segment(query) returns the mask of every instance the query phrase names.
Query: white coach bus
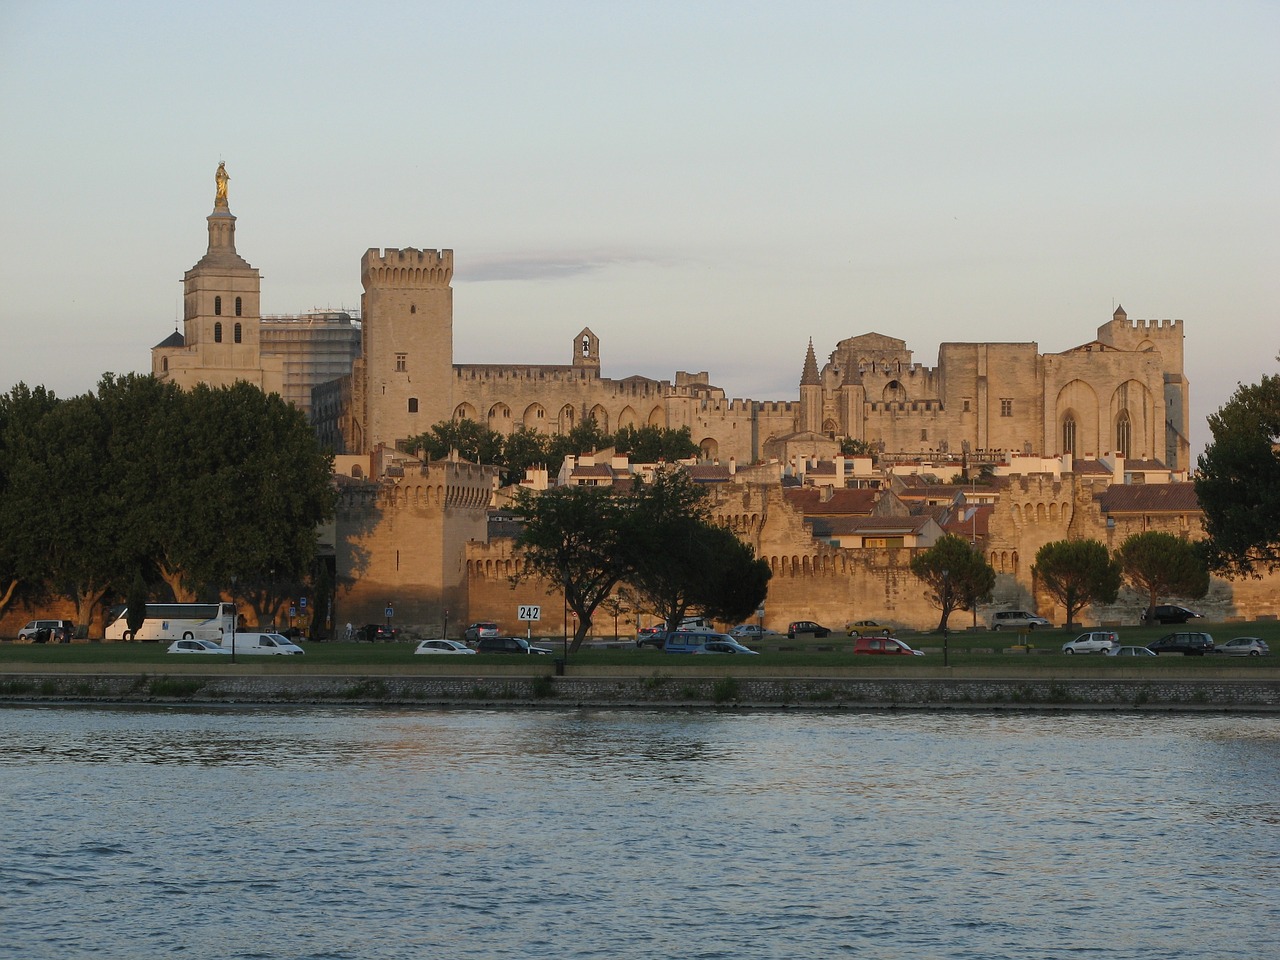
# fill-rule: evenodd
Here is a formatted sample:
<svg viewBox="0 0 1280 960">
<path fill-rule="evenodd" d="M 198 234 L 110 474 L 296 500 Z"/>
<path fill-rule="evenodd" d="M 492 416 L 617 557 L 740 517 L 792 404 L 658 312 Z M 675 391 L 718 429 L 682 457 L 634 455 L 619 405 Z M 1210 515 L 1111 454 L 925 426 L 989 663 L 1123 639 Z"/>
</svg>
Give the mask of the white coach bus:
<svg viewBox="0 0 1280 960">
<path fill-rule="evenodd" d="M 145 620 L 135 636 L 128 628 L 127 607 L 122 605 L 109 610 L 103 638 L 108 641 L 165 641 L 185 639 L 209 640 L 220 643 L 225 635 L 229 638 L 236 621 L 236 606 L 232 603 L 147 603 Z"/>
</svg>

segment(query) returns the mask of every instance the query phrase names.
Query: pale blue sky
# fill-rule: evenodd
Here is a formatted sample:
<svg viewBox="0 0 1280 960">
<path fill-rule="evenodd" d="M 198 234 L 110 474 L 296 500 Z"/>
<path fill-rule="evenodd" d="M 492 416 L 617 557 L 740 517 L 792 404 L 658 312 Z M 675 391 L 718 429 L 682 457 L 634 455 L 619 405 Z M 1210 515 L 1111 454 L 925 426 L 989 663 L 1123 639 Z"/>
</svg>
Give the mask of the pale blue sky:
<svg viewBox="0 0 1280 960">
<path fill-rule="evenodd" d="M 809 337 L 821 361 L 840 339 L 872 331 L 901 338 L 929 366 L 943 340 L 1032 340 L 1051 353 L 1091 340 L 1119 301 L 1133 318 L 1183 318 L 1196 449 L 1208 439 L 1203 419 L 1243 382 L 1277 371 L 1280 348 L 1280 3 L 1175 3 L 666 3 L 100 3 L 0 1 L 0 324 L 0 390 L 22 379 L 68 395 L 91 389 L 102 372 L 149 369 L 149 348 L 171 332 L 180 313 L 182 274 L 203 255 L 217 161 L 226 160 L 239 252 L 262 272 L 264 313 L 359 305 L 359 259 L 369 246 L 455 249 L 455 360 L 568 362 L 572 335 L 588 325 L 600 336 L 605 376 L 705 370 L 734 397 L 794 399 Z"/>
</svg>

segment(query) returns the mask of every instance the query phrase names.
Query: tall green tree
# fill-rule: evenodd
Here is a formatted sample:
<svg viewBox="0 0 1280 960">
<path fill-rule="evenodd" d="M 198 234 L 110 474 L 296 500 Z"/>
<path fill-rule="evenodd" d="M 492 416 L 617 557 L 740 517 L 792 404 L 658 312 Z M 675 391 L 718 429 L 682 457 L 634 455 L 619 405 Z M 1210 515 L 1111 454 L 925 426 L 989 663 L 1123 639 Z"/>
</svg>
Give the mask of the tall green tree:
<svg viewBox="0 0 1280 960">
<path fill-rule="evenodd" d="M 638 463 L 671 463 L 696 456 L 699 451 L 697 444 L 693 442 L 690 428 L 686 426 L 673 430 L 652 425 L 646 425 L 641 427 L 625 426 L 618 429 L 613 436 L 611 444 L 619 454 L 627 454 L 632 461 Z"/>
<path fill-rule="evenodd" d="M 413 437 L 400 445 L 408 452 L 416 454 L 420 449 L 428 460 L 439 460 L 447 458 L 451 450 L 456 450 L 461 458 L 480 464 L 501 464 L 503 460 L 503 440 L 502 435 L 469 418 L 443 421 L 432 426 L 426 433 Z"/>
<path fill-rule="evenodd" d="M 516 581 L 535 575 L 554 585 L 578 618 L 571 649 L 577 652 L 588 633 L 595 611 L 631 569 L 630 514 L 612 488 L 568 486 L 555 488 L 536 494 L 524 489 L 518 492 L 513 511 L 525 524 L 517 542 L 521 554 Z"/>
<path fill-rule="evenodd" d="M 46 588 L 47 554 L 40 531 L 19 493 L 15 473 L 26 459 L 40 455 L 37 427 L 41 419 L 61 402 L 54 394 L 42 387 L 29 388 L 22 382 L 0 397 L 0 614 L 16 599 L 35 601 Z"/>
<path fill-rule="evenodd" d="M 1194 599 L 1202 597 L 1208 590 L 1210 577 L 1202 555 L 1194 544 L 1168 533 L 1149 531 L 1130 536 L 1121 544 L 1117 555 L 1122 568 L 1124 578 L 1135 591 L 1147 597 L 1149 610 L 1155 607 L 1163 596 Z"/>
<path fill-rule="evenodd" d="M 1033 567 L 1033 575 L 1042 587 L 1065 608 L 1068 625 L 1075 623 L 1075 614 L 1090 603 L 1114 603 L 1123 579 L 1119 562 L 1111 556 L 1105 545 L 1095 540 L 1062 540 L 1046 544 L 1038 550 Z"/>
<path fill-rule="evenodd" d="M 650 483 L 640 485 L 632 495 L 633 567 L 625 581 L 644 607 L 655 610 L 667 625 L 677 625 L 688 612 L 697 611 L 712 619 L 733 620 L 747 617 L 764 599 L 771 574 L 766 561 L 756 559 L 750 546 L 741 542 L 731 531 L 710 519 L 707 492 L 681 471 L 659 472 Z"/>
<path fill-rule="evenodd" d="M 315 556 L 317 526 L 331 517 L 335 503 L 331 455 L 322 452 L 303 414 L 276 394 L 267 395 L 255 386 L 241 381 L 229 387 L 196 386 L 189 394 L 191 474 L 185 485 L 188 542 L 170 541 L 169 550 L 192 583 L 221 586 L 235 582 L 235 593 L 253 608 L 260 623 L 274 620 L 283 602 L 308 576 Z"/>
<path fill-rule="evenodd" d="M 954 535 L 946 535 L 938 540 L 934 545 L 913 558 L 910 564 L 913 574 L 927 586 L 927 599 L 942 612 L 937 630 L 947 630 L 949 616 L 955 610 L 970 610 L 990 596 L 995 584 L 995 571 L 980 553 L 972 548 L 968 541 Z"/>
<path fill-rule="evenodd" d="M 1195 484 L 1207 534 L 1205 554 L 1211 567 L 1237 577 L 1280 569 L 1280 376 L 1267 376 L 1257 384 L 1239 387 L 1228 402 L 1208 418 L 1212 439 L 1199 459 Z"/>
</svg>

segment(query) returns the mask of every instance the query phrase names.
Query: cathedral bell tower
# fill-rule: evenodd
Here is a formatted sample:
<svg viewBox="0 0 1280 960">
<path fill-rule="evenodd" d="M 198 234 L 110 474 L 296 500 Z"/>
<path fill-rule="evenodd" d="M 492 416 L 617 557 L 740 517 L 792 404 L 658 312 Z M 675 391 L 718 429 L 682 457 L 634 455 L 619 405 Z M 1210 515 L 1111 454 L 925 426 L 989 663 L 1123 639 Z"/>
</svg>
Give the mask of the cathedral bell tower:
<svg viewBox="0 0 1280 960">
<path fill-rule="evenodd" d="M 262 358 L 260 347 L 260 272 L 238 255 L 235 246 L 235 217 L 230 213 L 228 201 L 228 175 L 222 162 L 215 173 L 215 202 L 213 212 L 207 218 L 208 243 L 205 255 L 184 274 L 184 326 L 181 338 L 175 334 L 153 350 L 153 373 L 161 379 L 172 379 L 185 389 L 201 383 L 222 387 L 243 379 L 269 393 L 283 391 L 282 361 L 278 358 Z"/>
</svg>

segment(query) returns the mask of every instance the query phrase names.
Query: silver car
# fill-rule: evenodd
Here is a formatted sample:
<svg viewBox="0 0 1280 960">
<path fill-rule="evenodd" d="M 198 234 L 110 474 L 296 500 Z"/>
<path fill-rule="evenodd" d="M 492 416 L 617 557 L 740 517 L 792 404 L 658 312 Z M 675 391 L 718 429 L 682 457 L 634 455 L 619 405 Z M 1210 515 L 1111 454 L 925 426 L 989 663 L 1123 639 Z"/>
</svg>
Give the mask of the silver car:
<svg viewBox="0 0 1280 960">
<path fill-rule="evenodd" d="M 1143 646 L 1127 646 L 1118 646 L 1106 651 L 1107 656 L 1120 657 L 1151 657 L 1153 658 L 1157 656 L 1154 652 Z"/>
<path fill-rule="evenodd" d="M 1269 655 L 1269 647 L 1265 640 L 1254 637 L 1237 637 L 1215 648 L 1215 653 L 1228 656 L 1244 656 L 1257 657 Z"/>
<path fill-rule="evenodd" d="M 1062 652 L 1069 655 L 1080 653 L 1107 653 L 1119 646 L 1118 635 L 1112 631 L 1095 631 L 1079 635 L 1074 639 L 1063 644 Z"/>
</svg>

